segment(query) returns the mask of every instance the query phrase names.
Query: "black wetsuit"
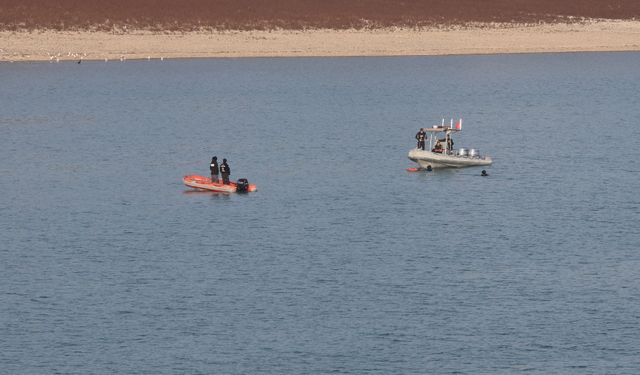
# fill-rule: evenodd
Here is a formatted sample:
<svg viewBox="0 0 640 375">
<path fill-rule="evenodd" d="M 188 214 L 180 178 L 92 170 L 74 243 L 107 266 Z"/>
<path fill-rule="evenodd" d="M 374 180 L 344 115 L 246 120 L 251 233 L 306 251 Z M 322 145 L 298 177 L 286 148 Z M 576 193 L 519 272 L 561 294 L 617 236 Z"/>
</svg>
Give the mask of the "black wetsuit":
<svg viewBox="0 0 640 375">
<path fill-rule="evenodd" d="M 453 141 L 451 137 L 449 135 L 447 138 L 447 143 L 448 151 L 452 151 L 453 149 L 454 142 Z"/>
<path fill-rule="evenodd" d="M 212 182 L 218 182 L 219 180 L 218 176 L 219 172 L 219 168 L 217 160 L 217 158 L 213 158 L 210 165 L 211 177 Z"/>
<path fill-rule="evenodd" d="M 425 150 L 425 141 L 426 133 L 421 129 L 416 135 L 415 137 L 417 141 L 417 148 L 420 149 Z"/>
<path fill-rule="evenodd" d="M 223 162 L 220 166 L 220 172 L 222 176 L 223 184 L 229 184 L 229 181 L 230 169 L 227 163 L 225 162 Z"/>
</svg>

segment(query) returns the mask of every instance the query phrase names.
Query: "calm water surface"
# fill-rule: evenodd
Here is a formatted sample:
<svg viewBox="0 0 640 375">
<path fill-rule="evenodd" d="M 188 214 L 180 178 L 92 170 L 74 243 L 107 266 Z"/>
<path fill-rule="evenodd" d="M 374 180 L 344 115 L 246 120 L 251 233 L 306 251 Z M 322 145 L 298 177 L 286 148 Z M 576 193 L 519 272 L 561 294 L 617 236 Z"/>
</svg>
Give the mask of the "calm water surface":
<svg viewBox="0 0 640 375">
<path fill-rule="evenodd" d="M 0 64 L 0 374 L 299 374 L 314 373 L 395 374 L 454 373 L 477 374 L 636 374 L 640 372 L 640 164 L 640 53 L 598 53 L 446 57 L 248 59 Z M 488 178 L 479 177 L 481 168 L 414 173 L 404 171 L 412 164 L 406 157 L 418 128 L 441 122 L 441 118 L 464 117 L 464 128 L 455 146 L 475 147 L 495 158 Z M 256 194 L 232 196 L 191 192 L 180 183 L 183 174 L 207 174 L 212 155 L 229 159 L 234 179 L 245 177 L 260 187 Z"/>
</svg>

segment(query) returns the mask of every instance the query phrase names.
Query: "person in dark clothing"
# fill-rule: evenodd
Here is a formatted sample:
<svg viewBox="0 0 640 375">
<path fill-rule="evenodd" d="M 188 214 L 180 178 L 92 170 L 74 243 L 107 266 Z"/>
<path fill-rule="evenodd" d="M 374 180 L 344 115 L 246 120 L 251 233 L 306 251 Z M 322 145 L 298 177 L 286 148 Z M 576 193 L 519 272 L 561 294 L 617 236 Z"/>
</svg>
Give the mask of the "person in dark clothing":
<svg viewBox="0 0 640 375">
<path fill-rule="evenodd" d="M 218 157 L 214 156 L 211 161 L 210 165 L 211 177 L 212 182 L 217 183 L 219 183 L 219 179 L 218 177 L 219 171 L 219 167 L 218 163 L 217 158 Z"/>
<path fill-rule="evenodd" d="M 454 142 L 453 141 L 450 134 L 447 134 L 446 137 L 446 143 L 447 151 L 451 152 L 453 149 Z"/>
<path fill-rule="evenodd" d="M 426 133 L 424 130 L 424 128 L 421 128 L 419 132 L 417 133 L 415 137 L 417 141 L 417 148 L 420 149 L 425 150 L 425 143 Z"/>
<path fill-rule="evenodd" d="M 229 166 L 227 163 L 227 159 L 223 159 L 223 163 L 220 166 L 220 172 L 222 176 L 223 184 L 229 184 L 229 180 L 230 170 Z"/>
<path fill-rule="evenodd" d="M 437 140 L 435 145 L 433 149 L 432 148 L 432 152 L 441 153 L 443 152 L 442 143 L 441 145 L 440 140 Z"/>
</svg>

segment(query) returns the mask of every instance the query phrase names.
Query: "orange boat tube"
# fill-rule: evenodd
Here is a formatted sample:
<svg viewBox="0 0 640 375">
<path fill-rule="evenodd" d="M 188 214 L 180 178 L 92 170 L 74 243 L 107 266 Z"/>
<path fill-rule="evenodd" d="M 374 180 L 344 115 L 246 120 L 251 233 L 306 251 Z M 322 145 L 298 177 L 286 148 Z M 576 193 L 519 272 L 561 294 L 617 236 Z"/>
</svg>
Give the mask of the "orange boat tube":
<svg viewBox="0 0 640 375">
<path fill-rule="evenodd" d="M 238 184 L 233 182 L 228 183 L 230 184 L 225 184 L 213 182 L 210 178 L 198 175 L 188 175 L 183 177 L 183 181 L 185 185 L 196 189 L 213 191 L 217 192 L 232 193 L 238 192 Z M 245 192 L 254 192 L 257 190 L 257 186 L 253 184 L 248 184 Z"/>
</svg>

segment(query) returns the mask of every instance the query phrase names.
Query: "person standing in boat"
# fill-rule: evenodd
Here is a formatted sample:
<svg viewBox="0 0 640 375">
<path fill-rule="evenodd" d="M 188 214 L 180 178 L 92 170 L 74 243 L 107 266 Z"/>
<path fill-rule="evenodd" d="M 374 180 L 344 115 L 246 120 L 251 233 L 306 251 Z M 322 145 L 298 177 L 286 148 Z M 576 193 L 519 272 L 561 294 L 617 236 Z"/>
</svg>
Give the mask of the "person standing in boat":
<svg viewBox="0 0 640 375">
<path fill-rule="evenodd" d="M 223 184 L 227 185 L 229 184 L 229 180 L 230 170 L 229 166 L 227 163 L 227 159 L 223 159 L 223 163 L 220 166 L 220 172 L 222 176 Z"/>
<path fill-rule="evenodd" d="M 450 134 L 448 132 L 446 135 L 446 145 L 448 152 L 451 152 L 453 149 L 454 142 L 453 141 Z"/>
<path fill-rule="evenodd" d="M 217 156 L 214 156 L 212 159 L 210 164 L 211 180 L 214 183 L 219 183 L 219 177 L 218 179 L 219 171 L 219 167 L 217 159 Z"/>
<path fill-rule="evenodd" d="M 417 148 L 420 149 L 425 150 L 425 143 L 426 133 L 424 130 L 424 128 L 421 128 L 415 137 L 417 141 Z"/>
</svg>

